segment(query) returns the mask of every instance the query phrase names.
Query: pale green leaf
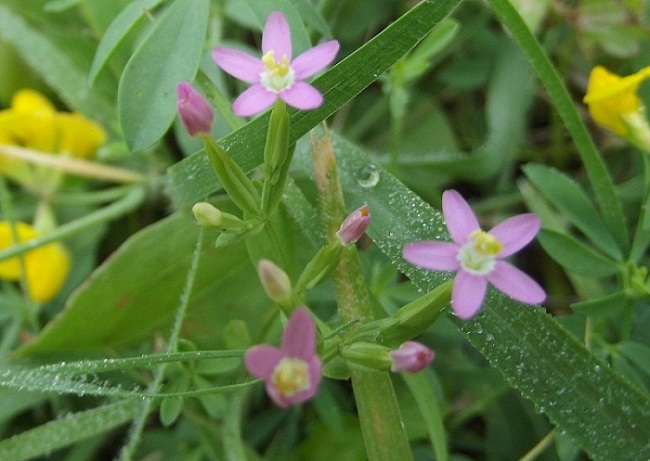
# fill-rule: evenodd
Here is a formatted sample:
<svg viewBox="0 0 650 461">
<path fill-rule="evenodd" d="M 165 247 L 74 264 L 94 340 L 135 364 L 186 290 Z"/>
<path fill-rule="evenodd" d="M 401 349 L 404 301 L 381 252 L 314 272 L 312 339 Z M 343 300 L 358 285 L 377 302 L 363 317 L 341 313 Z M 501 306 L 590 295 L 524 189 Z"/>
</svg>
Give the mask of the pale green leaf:
<svg viewBox="0 0 650 461">
<path fill-rule="evenodd" d="M 170 126 L 176 114 L 176 85 L 185 80 L 192 80 L 198 68 L 203 49 L 209 15 L 209 0 L 176 0 L 163 14 L 129 60 L 120 79 L 118 94 L 118 108 L 120 124 L 127 145 L 134 151 L 146 148 L 160 139 Z"/>
</svg>

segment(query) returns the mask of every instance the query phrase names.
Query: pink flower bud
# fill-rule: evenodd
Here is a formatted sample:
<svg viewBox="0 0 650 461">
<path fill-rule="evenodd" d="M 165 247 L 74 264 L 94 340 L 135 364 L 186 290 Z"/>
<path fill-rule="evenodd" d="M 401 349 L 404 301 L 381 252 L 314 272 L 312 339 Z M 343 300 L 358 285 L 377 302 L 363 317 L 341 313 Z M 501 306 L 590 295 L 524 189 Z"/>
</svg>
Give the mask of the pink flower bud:
<svg viewBox="0 0 650 461">
<path fill-rule="evenodd" d="M 206 100 L 186 81 L 177 84 L 177 109 L 181 120 L 189 135 L 193 137 L 199 134 L 209 134 L 214 117 L 213 110 Z"/>
<path fill-rule="evenodd" d="M 398 349 L 391 351 L 389 354 L 393 362 L 391 369 L 394 372 L 402 372 L 415 373 L 420 371 L 430 364 L 434 357 L 434 353 L 432 350 L 420 343 L 412 341 L 407 341 L 401 345 Z"/>
<path fill-rule="evenodd" d="M 364 205 L 354 211 L 344 220 L 336 234 L 342 244 L 346 246 L 356 242 L 359 240 L 366 230 L 370 223 L 371 217 L 368 207 L 365 203 Z"/>
<path fill-rule="evenodd" d="M 287 274 L 279 267 L 269 260 L 261 259 L 258 263 L 258 275 L 264 289 L 270 299 L 280 304 L 286 303 L 290 300 L 292 292 L 291 283 Z"/>
</svg>

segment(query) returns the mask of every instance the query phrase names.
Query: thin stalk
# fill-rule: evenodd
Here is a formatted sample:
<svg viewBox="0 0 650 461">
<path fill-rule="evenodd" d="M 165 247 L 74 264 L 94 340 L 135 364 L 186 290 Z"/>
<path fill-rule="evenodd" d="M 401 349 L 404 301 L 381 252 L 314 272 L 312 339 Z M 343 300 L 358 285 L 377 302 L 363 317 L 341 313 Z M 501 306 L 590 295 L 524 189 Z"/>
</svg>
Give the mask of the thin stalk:
<svg viewBox="0 0 650 461">
<path fill-rule="evenodd" d="M 43 153 L 35 150 L 9 145 L 0 144 L 0 156 L 19 159 L 36 165 L 45 166 L 52 169 L 84 177 L 94 178 L 123 183 L 146 183 L 150 181 L 146 176 L 131 170 L 101 164 L 91 161 L 78 158 Z"/>
<path fill-rule="evenodd" d="M 171 354 L 177 352 L 178 341 L 196 276 L 199 261 L 204 238 L 204 228 L 200 227 L 198 236 L 192 259 L 191 265 L 188 272 L 185 285 L 176 314 L 174 322 L 169 338 L 166 349 L 166 353 Z M 146 423 L 147 417 L 152 410 L 155 402 L 155 399 L 146 399 L 142 402 L 140 411 L 132 424 L 127 443 L 122 449 L 119 456 L 119 461 L 131 461 L 140 442 L 142 432 Z M 158 393 L 164 377 L 167 365 L 164 363 L 159 366 L 154 378 L 148 387 L 148 392 L 154 393 Z"/>
<path fill-rule="evenodd" d="M 134 186 L 124 198 L 92 213 L 73 221 L 60 226 L 51 232 L 22 243 L 17 244 L 5 249 L 0 250 L 0 261 L 13 257 L 28 251 L 58 240 L 62 240 L 73 236 L 81 232 L 94 225 L 109 221 L 125 214 L 140 205 L 146 196 L 146 190 L 139 186 Z"/>
<path fill-rule="evenodd" d="M 412 460 L 412 455 L 390 376 L 384 372 L 362 372 L 354 369 L 351 374 L 354 393 L 367 455 L 370 461 Z M 352 245 L 343 249 L 340 262 L 334 273 L 335 292 L 342 324 L 350 324 L 350 328 L 356 328 L 373 319 L 369 293 L 356 248 Z M 327 130 L 322 138 L 312 137 L 312 158 L 323 223 L 329 242 L 337 238 L 335 234 L 344 217 L 345 207 L 332 147 Z"/>
<path fill-rule="evenodd" d="M 557 430 L 553 429 L 534 447 L 518 461 L 533 461 L 539 457 L 550 445 L 553 441 Z"/>
</svg>

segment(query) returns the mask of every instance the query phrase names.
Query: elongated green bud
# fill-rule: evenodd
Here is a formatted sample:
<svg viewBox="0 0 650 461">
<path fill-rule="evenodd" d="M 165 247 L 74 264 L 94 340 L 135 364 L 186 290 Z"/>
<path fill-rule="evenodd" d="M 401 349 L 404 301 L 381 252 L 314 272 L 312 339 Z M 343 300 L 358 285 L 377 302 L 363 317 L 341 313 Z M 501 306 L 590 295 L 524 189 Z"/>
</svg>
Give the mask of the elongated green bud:
<svg viewBox="0 0 650 461">
<path fill-rule="evenodd" d="M 296 285 L 296 294 L 309 289 L 316 285 L 328 274 L 336 267 L 340 259 L 341 253 L 344 247 L 337 240 L 321 248 L 306 266 Z"/>
<path fill-rule="evenodd" d="M 241 168 L 213 139 L 208 136 L 202 136 L 206 153 L 211 164 L 218 178 L 231 200 L 242 210 L 255 216 L 259 216 L 261 211 L 259 194 L 252 182 Z"/>
<path fill-rule="evenodd" d="M 289 147 L 289 118 L 284 101 L 278 98 L 274 108 L 270 115 L 264 154 L 264 181 L 262 195 L 262 208 L 267 214 L 271 214 L 279 202 L 281 198 L 289 168 L 292 159 L 295 146 Z"/>
</svg>

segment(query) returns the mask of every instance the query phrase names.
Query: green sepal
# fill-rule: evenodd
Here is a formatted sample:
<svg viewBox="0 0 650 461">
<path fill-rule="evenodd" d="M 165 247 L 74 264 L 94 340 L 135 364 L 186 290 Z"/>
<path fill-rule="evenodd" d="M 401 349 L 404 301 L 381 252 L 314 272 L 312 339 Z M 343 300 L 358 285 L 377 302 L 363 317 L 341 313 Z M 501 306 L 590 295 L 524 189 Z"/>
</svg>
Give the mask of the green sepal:
<svg viewBox="0 0 650 461">
<path fill-rule="evenodd" d="M 213 139 L 207 136 L 202 137 L 206 153 L 213 168 L 220 181 L 231 200 L 242 210 L 256 216 L 260 216 L 260 198 L 257 190 L 252 182 L 241 168 Z"/>
<path fill-rule="evenodd" d="M 298 294 L 315 286 L 336 267 L 340 259 L 343 246 L 336 240 L 321 248 L 305 267 L 296 284 L 294 292 Z"/>
<path fill-rule="evenodd" d="M 421 334 L 434 323 L 444 308 L 450 304 L 452 283 L 448 280 L 429 292 L 399 309 L 393 316 L 365 324 L 354 332 L 346 342 L 354 342 L 363 339 L 371 339 L 387 346 L 397 346 Z"/>
<path fill-rule="evenodd" d="M 246 226 L 246 228 L 239 232 L 235 232 L 227 231 L 220 234 L 215 241 L 215 248 L 223 247 L 237 243 L 246 239 L 247 238 L 256 234 L 262 230 L 264 226 L 264 222 L 260 222 L 259 220 L 242 221 Z"/>
<path fill-rule="evenodd" d="M 264 152 L 264 181 L 262 195 L 262 208 L 268 215 L 272 212 L 280 201 L 293 155 L 295 144 L 289 147 L 289 118 L 284 101 L 278 99 L 270 116 Z"/>
</svg>

